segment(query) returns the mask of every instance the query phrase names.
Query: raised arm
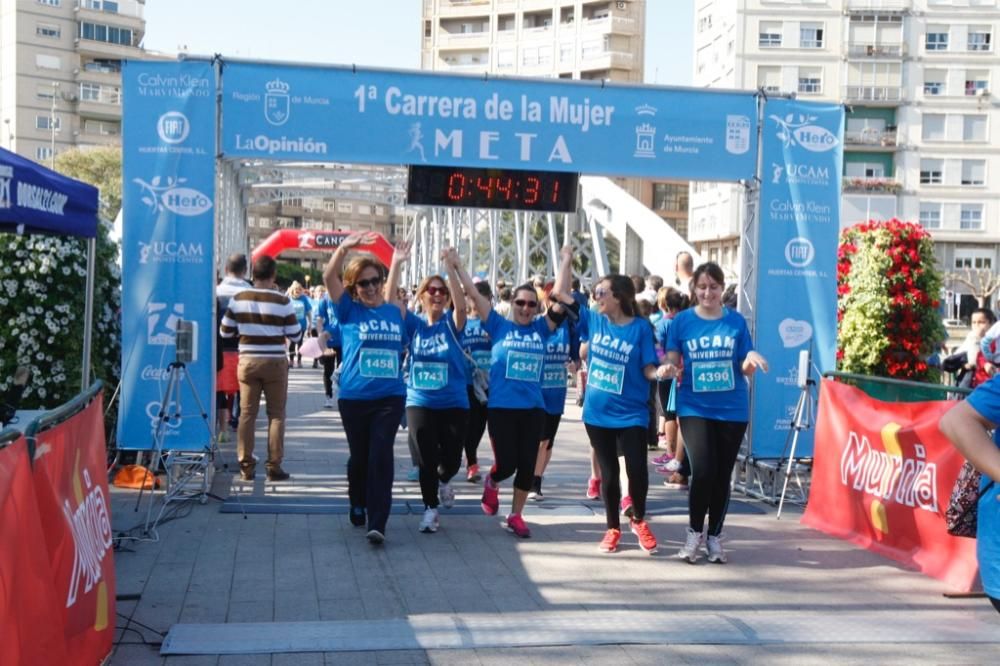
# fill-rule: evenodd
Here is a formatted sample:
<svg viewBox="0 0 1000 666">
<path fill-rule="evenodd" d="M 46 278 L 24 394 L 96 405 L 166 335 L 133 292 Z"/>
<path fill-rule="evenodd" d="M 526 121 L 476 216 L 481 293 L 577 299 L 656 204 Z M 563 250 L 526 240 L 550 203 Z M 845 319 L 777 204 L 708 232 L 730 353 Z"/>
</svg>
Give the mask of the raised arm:
<svg viewBox="0 0 1000 666">
<path fill-rule="evenodd" d="M 950 409 L 940 420 L 939 428 L 962 454 L 981 472 L 995 481 L 1000 482 L 1000 451 L 989 437 L 988 431 L 995 426 L 966 401 L 961 401 Z"/>
<path fill-rule="evenodd" d="M 410 241 L 404 241 L 397 242 L 395 247 L 389 270 L 387 281 L 384 290 L 384 297 L 386 302 L 393 304 L 399 307 L 404 317 L 407 304 L 399 296 L 399 282 L 403 264 L 409 259 L 411 245 Z"/>
<path fill-rule="evenodd" d="M 555 302 L 547 313 L 546 321 L 550 330 L 555 330 L 566 319 L 568 306 L 575 302 L 569 294 L 572 276 L 572 247 L 564 246 L 560 251 L 560 264 L 554 285 L 550 295 Z"/>
<path fill-rule="evenodd" d="M 376 235 L 371 232 L 354 232 L 342 241 L 324 268 L 323 278 L 330 300 L 335 304 L 339 302 L 344 292 L 344 286 L 342 281 L 343 263 L 350 250 L 360 245 L 374 242 Z"/>
<path fill-rule="evenodd" d="M 457 250 L 453 248 L 448 248 L 443 251 L 441 256 L 443 265 L 447 267 L 447 275 L 448 285 L 452 301 L 454 323 L 457 331 L 461 332 L 465 328 L 466 318 L 466 301 L 461 282 L 458 276 L 461 264 Z"/>
</svg>

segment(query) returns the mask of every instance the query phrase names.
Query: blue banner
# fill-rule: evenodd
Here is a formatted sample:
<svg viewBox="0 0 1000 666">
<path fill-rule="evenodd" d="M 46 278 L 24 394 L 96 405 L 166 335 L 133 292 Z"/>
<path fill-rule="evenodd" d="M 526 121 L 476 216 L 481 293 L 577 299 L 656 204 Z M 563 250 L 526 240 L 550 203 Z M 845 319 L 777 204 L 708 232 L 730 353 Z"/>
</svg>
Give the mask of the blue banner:
<svg viewBox="0 0 1000 666">
<path fill-rule="evenodd" d="M 753 92 L 720 92 L 616 85 L 593 82 L 503 79 L 410 72 L 237 63 L 226 63 L 223 69 L 223 153 L 229 157 L 392 164 L 417 164 L 550 170 L 593 174 L 735 181 L 755 177 L 757 149 L 756 100 Z"/>
<path fill-rule="evenodd" d="M 764 110 L 762 178 L 760 200 L 755 340 L 757 349 L 769 360 L 770 372 L 756 374 L 752 418 L 752 454 L 758 458 L 781 458 L 801 392 L 797 384 L 800 350 L 812 350 L 812 361 L 821 373 L 835 368 L 837 321 L 836 267 L 839 232 L 844 116 L 843 106 L 776 99 L 767 101 Z M 812 456 L 813 446 L 812 430 L 802 431 L 797 442 L 796 456 Z"/>
<path fill-rule="evenodd" d="M 119 405 L 118 444 L 121 449 L 152 450 L 158 414 L 165 401 L 168 413 L 180 413 L 183 417 L 166 428 L 163 450 L 201 451 L 211 445 L 209 433 L 198 409 L 198 399 L 207 411 L 213 408 L 215 371 L 214 338 L 214 197 L 216 134 L 216 89 L 214 65 L 207 62 L 153 62 L 127 61 L 123 69 L 123 169 L 122 382 Z M 166 396 L 170 364 L 175 358 L 175 335 L 178 320 L 197 321 L 197 360 L 185 366 L 197 394 L 196 398 L 184 377 L 174 395 Z"/>
</svg>

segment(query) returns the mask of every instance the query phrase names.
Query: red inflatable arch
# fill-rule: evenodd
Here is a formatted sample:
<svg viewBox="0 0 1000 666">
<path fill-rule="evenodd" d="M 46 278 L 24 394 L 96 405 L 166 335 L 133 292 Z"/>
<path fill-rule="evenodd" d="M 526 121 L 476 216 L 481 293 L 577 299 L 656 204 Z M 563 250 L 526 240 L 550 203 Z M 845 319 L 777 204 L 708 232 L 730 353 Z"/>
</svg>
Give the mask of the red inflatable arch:
<svg viewBox="0 0 1000 666">
<path fill-rule="evenodd" d="M 254 261 L 261 256 L 267 255 L 275 258 L 282 252 L 289 249 L 308 250 L 325 250 L 334 251 L 351 232 L 344 231 L 330 232 L 314 232 L 309 230 L 281 229 L 273 233 L 260 244 L 251 254 Z M 381 235 L 376 233 L 377 239 L 371 244 L 358 246 L 358 249 L 372 253 L 388 268 L 395 248 Z"/>
</svg>

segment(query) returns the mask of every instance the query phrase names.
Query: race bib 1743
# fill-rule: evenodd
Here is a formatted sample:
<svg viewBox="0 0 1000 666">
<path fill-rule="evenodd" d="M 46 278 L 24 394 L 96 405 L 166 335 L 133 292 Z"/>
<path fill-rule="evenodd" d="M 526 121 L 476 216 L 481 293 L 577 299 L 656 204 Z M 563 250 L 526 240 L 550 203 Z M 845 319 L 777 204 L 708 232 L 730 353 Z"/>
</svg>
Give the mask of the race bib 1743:
<svg viewBox="0 0 1000 666">
<path fill-rule="evenodd" d="M 448 382 L 448 364 L 441 362 L 421 362 L 413 362 L 410 372 L 410 379 L 413 387 L 417 389 L 426 390 L 439 390 L 445 387 Z"/>
</svg>

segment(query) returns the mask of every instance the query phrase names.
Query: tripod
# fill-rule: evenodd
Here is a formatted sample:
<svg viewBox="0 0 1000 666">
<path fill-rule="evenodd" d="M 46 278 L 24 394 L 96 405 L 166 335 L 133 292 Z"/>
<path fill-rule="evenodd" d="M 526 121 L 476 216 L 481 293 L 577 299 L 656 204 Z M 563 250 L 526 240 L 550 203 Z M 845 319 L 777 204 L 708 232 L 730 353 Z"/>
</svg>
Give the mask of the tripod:
<svg viewBox="0 0 1000 666">
<path fill-rule="evenodd" d="M 152 484 L 144 531 L 149 534 L 160 521 L 169 502 L 198 496 L 202 504 L 206 502 L 213 469 L 212 460 L 216 447 L 216 439 L 208 413 L 198 395 L 194 384 L 187 372 L 185 363 L 175 359 L 168 367 L 168 379 L 158 414 L 153 439 L 153 452 L 151 466 L 154 470 L 163 465 L 167 470 L 167 486 L 161 508 L 155 519 L 152 518 L 153 499 Z M 180 425 L 182 421 L 181 388 L 185 381 L 207 430 L 210 445 L 201 452 L 183 454 L 169 451 L 165 459 L 163 449 L 168 427 Z M 201 475 L 201 486 L 198 491 L 185 493 L 186 488 L 196 475 Z M 146 483 L 144 478 L 136 504 L 137 509 Z"/>
<path fill-rule="evenodd" d="M 816 384 L 812 378 L 806 378 L 801 391 L 795 410 L 789 433 L 787 437 L 781 460 L 787 459 L 787 464 L 784 475 L 782 490 L 780 496 L 776 518 L 780 519 L 789 481 L 795 461 L 796 449 L 800 433 L 813 427 L 814 399 L 813 394 Z"/>
</svg>

